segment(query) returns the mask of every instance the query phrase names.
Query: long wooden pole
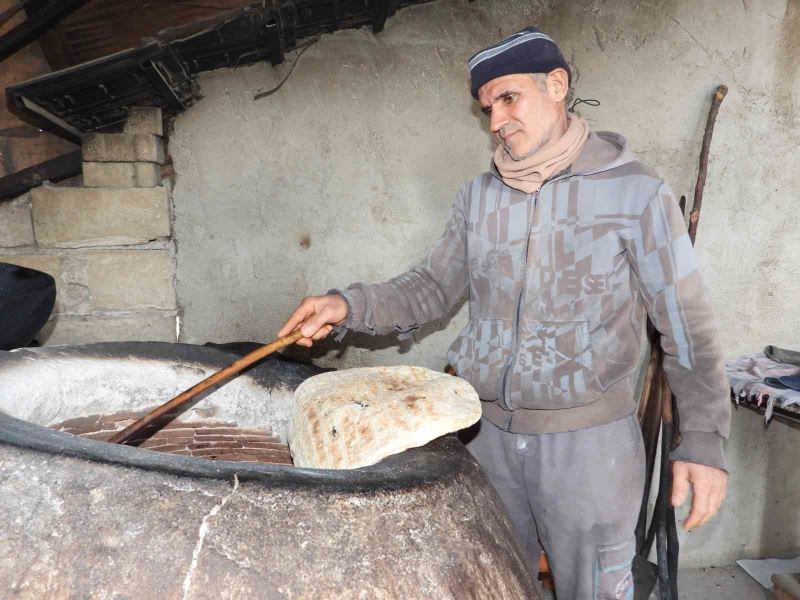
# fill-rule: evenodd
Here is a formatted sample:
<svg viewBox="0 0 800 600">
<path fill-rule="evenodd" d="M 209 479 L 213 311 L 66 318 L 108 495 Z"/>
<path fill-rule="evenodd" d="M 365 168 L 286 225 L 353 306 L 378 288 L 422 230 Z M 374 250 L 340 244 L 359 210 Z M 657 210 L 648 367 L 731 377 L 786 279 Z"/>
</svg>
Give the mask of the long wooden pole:
<svg viewBox="0 0 800 600">
<path fill-rule="evenodd" d="M 226 367 L 211 375 L 155 409 L 109 439 L 110 443 L 124 444 L 135 438 L 140 432 L 159 419 L 177 410 L 205 390 L 239 373 L 246 368 L 278 350 L 294 343 L 302 338 L 302 331 L 298 330 L 259 348 L 235 361 Z"/>
<path fill-rule="evenodd" d="M 672 474 L 669 455 L 680 441 L 679 413 L 663 368 L 663 353 L 660 347 L 656 347 L 658 335 L 650 335 L 652 348 L 641 396 L 638 417 L 645 435 L 646 464 L 646 484 L 636 532 L 638 558 L 646 560 L 655 538 L 657 538 L 658 575 L 657 577 L 662 600 L 678 600 L 677 569 L 679 548 L 674 510 L 669 500 L 672 486 Z M 699 219 L 707 173 L 712 135 L 716 119 L 721 103 L 728 91 L 727 85 L 719 85 L 715 91 L 709 112 L 703 137 L 692 209 L 690 213 L 688 231 L 692 245 L 694 245 Z M 658 437 L 656 432 L 660 421 L 662 438 L 659 488 L 652 521 L 647 532 L 647 509 L 655 462 L 649 457 L 654 456 Z M 683 214 L 685 209 L 685 197 L 681 197 L 680 208 Z M 653 325 L 649 321 L 648 330 Z"/>
<path fill-rule="evenodd" d="M 722 84 L 717 87 L 714 94 L 709 112 L 703 137 L 699 162 L 699 169 L 695 189 L 692 209 L 690 215 L 688 231 L 692 244 L 694 244 L 698 225 L 707 173 L 711 141 L 717 115 L 722 101 L 726 96 L 728 89 L 726 85 Z"/>
</svg>

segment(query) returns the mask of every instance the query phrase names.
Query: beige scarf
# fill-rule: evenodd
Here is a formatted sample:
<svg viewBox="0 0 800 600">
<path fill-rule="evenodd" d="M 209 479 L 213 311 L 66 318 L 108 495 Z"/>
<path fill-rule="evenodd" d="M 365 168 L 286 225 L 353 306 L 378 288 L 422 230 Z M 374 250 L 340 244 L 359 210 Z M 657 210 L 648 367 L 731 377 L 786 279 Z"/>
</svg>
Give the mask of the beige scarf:
<svg viewBox="0 0 800 600">
<path fill-rule="evenodd" d="M 580 153 L 589 135 L 589 127 L 584 119 L 576 115 L 568 115 L 569 122 L 567 130 L 561 138 L 550 142 L 530 156 L 515 161 L 505 149 L 502 144 L 498 145 L 494 157 L 495 164 L 505 184 L 513 188 L 530 194 L 536 192 L 549 177 L 566 169 L 573 163 Z"/>
</svg>

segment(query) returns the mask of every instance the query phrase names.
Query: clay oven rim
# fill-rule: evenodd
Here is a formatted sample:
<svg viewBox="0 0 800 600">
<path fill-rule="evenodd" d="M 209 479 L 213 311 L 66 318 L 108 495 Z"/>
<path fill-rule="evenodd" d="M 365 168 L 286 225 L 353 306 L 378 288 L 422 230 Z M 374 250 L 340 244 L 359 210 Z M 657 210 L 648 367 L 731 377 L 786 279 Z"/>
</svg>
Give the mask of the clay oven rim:
<svg viewBox="0 0 800 600">
<path fill-rule="evenodd" d="M 70 456 L 75 458 L 189 477 L 231 480 L 236 476 L 241 481 L 259 482 L 265 486 L 335 492 L 369 492 L 398 490 L 450 479 L 475 466 L 470 454 L 454 436 L 445 436 L 423 447 L 411 449 L 388 458 L 373 466 L 350 470 L 309 469 L 284 465 L 216 460 L 158 452 L 140 448 L 118 445 L 76 436 L 12 416 L 0 410 L 0 445 L 7 444 L 45 453 Z M 237 357 L 223 349 L 185 344 L 145 343 L 105 343 L 79 347 L 54 347 L 50 349 L 37 349 L 36 355 L 46 352 L 83 357 L 87 356 L 130 357 L 163 360 L 184 360 L 214 370 Z M 268 384 L 276 379 L 291 380 L 294 388 L 300 382 L 297 365 L 285 365 L 276 361 L 263 364 L 250 371 L 247 376 L 256 383 Z M 24 356 L 0 352 L 0 367 L 3 367 L 3 355 L 15 362 Z"/>
<path fill-rule="evenodd" d="M 365 492 L 398 490 L 453 478 L 465 470 L 472 461 L 463 444 L 451 435 L 440 438 L 424 447 L 411 449 L 388 458 L 373 466 L 350 470 L 309 469 L 289 466 L 214 460 L 169 454 L 82 438 L 34 424 L 0 413 L 0 444 L 8 444 L 45 453 L 64 455 L 87 460 L 167 473 L 179 476 L 232 480 L 236 476 L 239 481 L 255 481 L 274 487 L 321 489 L 333 492 Z"/>
</svg>

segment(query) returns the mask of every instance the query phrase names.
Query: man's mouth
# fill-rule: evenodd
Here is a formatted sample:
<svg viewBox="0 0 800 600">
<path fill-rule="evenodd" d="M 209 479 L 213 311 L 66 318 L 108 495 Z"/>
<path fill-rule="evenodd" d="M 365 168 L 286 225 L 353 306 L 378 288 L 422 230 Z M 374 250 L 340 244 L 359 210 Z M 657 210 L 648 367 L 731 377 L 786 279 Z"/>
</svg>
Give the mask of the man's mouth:
<svg viewBox="0 0 800 600">
<path fill-rule="evenodd" d="M 507 144 L 508 140 L 514 135 L 520 132 L 516 131 L 513 131 L 515 132 L 508 133 L 504 133 L 504 134 L 500 136 L 500 138 L 503 143 L 503 144 Z"/>
</svg>

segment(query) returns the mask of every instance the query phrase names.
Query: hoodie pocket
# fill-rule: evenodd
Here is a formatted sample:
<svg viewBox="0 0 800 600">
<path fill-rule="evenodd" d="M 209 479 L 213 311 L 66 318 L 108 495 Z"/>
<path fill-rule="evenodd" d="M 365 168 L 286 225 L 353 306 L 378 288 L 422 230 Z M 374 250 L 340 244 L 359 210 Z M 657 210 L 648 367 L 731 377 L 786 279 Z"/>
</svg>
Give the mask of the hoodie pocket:
<svg viewBox="0 0 800 600">
<path fill-rule="evenodd" d="M 589 404 L 595 400 L 597 384 L 589 341 L 588 324 L 584 321 L 526 321 L 520 325 L 520 344 L 512 365 L 507 383 L 507 401 L 511 408 L 552 409 L 571 408 Z"/>
<path fill-rule="evenodd" d="M 456 371 L 457 375 L 466 380 L 475 388 L 480 398 L 486 400 L 496 400 L 498 395 L 500 375 L 506 362 L 512 341 L 511 323 L 505 320 L 495 319 L 477 319 L 469 322 L 448 350 L 447 359 Z"/>
</svg>

